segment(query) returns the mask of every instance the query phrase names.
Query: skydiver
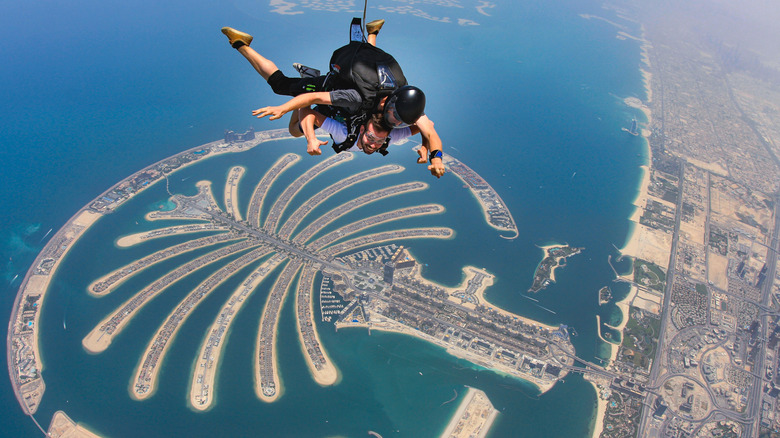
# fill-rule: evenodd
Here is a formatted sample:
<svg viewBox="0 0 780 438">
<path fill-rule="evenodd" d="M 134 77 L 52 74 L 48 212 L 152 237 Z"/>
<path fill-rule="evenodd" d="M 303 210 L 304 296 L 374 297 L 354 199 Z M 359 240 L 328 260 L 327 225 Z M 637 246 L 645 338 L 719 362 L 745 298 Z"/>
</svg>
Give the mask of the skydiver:
<svg viewBox="0 0 780 438">
<path fill-rule="evenodd" d="M 360 150 L 367 154 L 371 154 L 375 152 L 380 152 L 388 147 L 420 132 L 420 128 L 416 125 L 399 128 L 392 128 L 387 125 L 381 114 L 375 113 L 361 128 L 359 138 L 348 150 L 353 151 Z M 315 130 L 318 126 L 330 134 L 334 144 L 343 143 L 347 136 L 347 129 L 344 123 L 339 122 L 313 109 L 306 107 L 298 110 L 297 114 L 300 114 L 300 123 L 298 123 L 295 111 L 292 118 L 295 122 L 295 128 L 291 128 L 291 132 L 295 137 L 302 133 L 307 138 L 307 152 L 311 155 L 321 155 L 320 147 L 328 144 L 328 141 L 321 141 L 316 137 Z M 428 162 L 428 145 L 424 138 L 423 143 L 418 150 L 419 157 L 417 162 L 422 164 Z M 435 155 L 441 158 L 441 154 L 434 151 Z M 432 170 L 433 164 L 428 169 Z"/>
</svg>

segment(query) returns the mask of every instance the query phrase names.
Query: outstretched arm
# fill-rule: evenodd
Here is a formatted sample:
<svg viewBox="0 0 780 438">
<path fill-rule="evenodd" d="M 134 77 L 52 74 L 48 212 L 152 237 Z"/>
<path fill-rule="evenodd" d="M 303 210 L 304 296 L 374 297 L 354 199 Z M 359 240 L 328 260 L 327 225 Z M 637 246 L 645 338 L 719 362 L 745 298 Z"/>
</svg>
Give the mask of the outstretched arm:
<svg viewBox="0 0 780 438">
<path fill-rule="evenodd" d="M 310 155 L 321 155 L 320 147 L 328 144 L 328 141 L 322 141 L 317 138 L 315 132 L 315 126 L 321 126 L 325 121 L 326 117 L 320 113 L 307 107 L 298 110 L 299 114 L 301 129 L 307 140 L 307 153 Z"/>
<path fill-rule="evenodd" d="M 440 138 L 434 128 L 433 122 L 425 115 L 423 115 L 417 120 L 416 125 L 418 127 L 423 138 L 422 144 L 424 149 L 425 147 L 428 153 L 435 151 L 442 151 L 442 143 Z M 437 157 L 432 160 L 428 168 L 432 175 L 438 178 L 442 176 L 445 172 L 445 168 L 441 157 Z M 421 159 L 428 158 L 421 156 Z"/>
<path fill-rule="evenodd" d="M 421 146 L 417 150 L 419 157 L 417 160 L 417 163 L 422 164 L 427 164 L 428 160 L 428 139 L 421 136 L 422 138 Z M 411 131 L 411 136 L 421 133 L 419 128 L 416 124 L 409 127 Z"/>
<path fill-rule="evenodd" d="M 253 115 L 259 118 L 270 116 L 268 120 L 275 120 L 280 118 L 288 112 L 299 109 L 308 107 L 319 104 L 330 105 L 331 103 L 330 92 L 313 92 L 311 93 L 305 93 L 294 97 L 285 103 L 278 106 L 268 106 L 252 111 Z"/>
</svg>

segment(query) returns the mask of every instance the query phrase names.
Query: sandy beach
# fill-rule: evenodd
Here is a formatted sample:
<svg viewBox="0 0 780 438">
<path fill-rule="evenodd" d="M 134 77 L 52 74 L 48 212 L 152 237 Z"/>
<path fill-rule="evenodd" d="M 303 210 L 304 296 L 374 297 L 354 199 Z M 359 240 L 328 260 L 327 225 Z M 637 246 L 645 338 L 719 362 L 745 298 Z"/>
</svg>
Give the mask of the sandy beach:
<svg viewBox="0 0 780 438">
<path fill-rule="evenodd" d="M 61 254 L 55 259 L 53 264 L 45 275 L 33 274 L 34 270 L 30 270 L 20 289 L 17 300 L 36 295 L 40 295 L 38 302 L 42 305 L 51 280 L 61 262 L 75 243 L 89 227 L 93 225 L 102 215 L 88 210 L 83 210 L 78 213 L 62 228 L 51 238 L 50 242 L 68 242 L 67 246 Z M 39 347 L 40 310 L 35 315 L 32 324 L 32 346 L 34 353 L 34 359 L 38 370 L 44 370 Z M 40 266 L 49 253 L 47 245 L 35 261 L 32 266 Z M 15 320 L 12 315 L 11 321 L 16 321 L 21 315 L 21 311 Z M 17 397 L 21 399 L 17 391 Z M 24 402 L 22 406 L 28 406 Z M 12 334 L 11 329 L 8 336 Z"/>
<path fill-rule="evenodd" d="M 592 436 L 594 438 L 598 438 L 604 430 L 604 419 L 606 415 L 606 411 L 608 403 L 608 399 L 603 399 L 599 393 L 599 389 L 595 383 L 591 381 L 597 394 L 597 410 L 595 415 L 594 426 L 594 430 Z"/>
<path fill-rule="evenodd" d="M 499 235 L 504 239 L 511 240 L 516 238 L 520 235 L 516 223 L 509 209 L 503 200 L 494 189 L 475 172 L 459 160 L 446 153 L 443 158 L 443 162 L 447 168 L 454 175 L 463 182 L 477 202 L 479 203 L 486 223 L 495 229 L 502 231 L 514 233 L 514 235 L 510 236 Z M 504 212 L 508 216 L 511 226 L 505 226 L 492 222 L 489 210 L 498 209 Z M 477 178 L 481 180 L 481 184 L 488 187 L 488 190 L 480 189 L 476 189 L 470 180 L 473 175 L 477 175 Z M 467 169 L 468 177 L 461 174 L 462 169 Z M 412 149 L 417 150 L 418 146 Z"/>
<path fill-rule="evenodd" d="M 224 191 L 224 199 L 226 207 L 226 212 L 233 215 L 234 219 L 241 222 L 243 219 L 238 203 L 238 185 L 246 170 L 244 166 L 235 166 L 230 170 L 227 182 Z"/>
<path fill-rule="evenodd" d="M 115 242 L 118 247 L 124 248 L 133 246 L 149 240 L 174 235 L 179 235 L 209 231 L 219 231 L 224 229 L 211 224 L 191 224 L 189 225 L 181 225 L 164 228 L 123 236 Z"/>
<path fill-rule="evenodd" d="M 55 413 L 50 423 L 47 433 L 49 437 L 60 438 L 100 438 L 100 436 L 90 431 L 72 420 L 65 412 L 60 410 Z"/>
<path fill-rule="evenodd" d="M 130 298 L 108 315 L 89 332 L 81 342 L 85 350 L 92 354 L 96 354 L 105 350 L 111 343 L 114 336 L 118 335 L 129 322 L 134 318 L 135 314 L 151 300 L 192 271 L 207 266 L 233 254 L 254 244 L 246 240 L 227 247 L 221 248 L 179 267 L 163 276 Z M 112 333 L 100 329 L 107 323 L 113 320 L 116 322 Z"/>
<path fill-rule="evenodd" d="M 536 386 L 542 394 L 550 390 L 557 383 L 556 379 L 551 381 L 539 379 L 527 374 L 520 374 L 514 369 L 502 364 L 496 362 L 486 363 L 484 358 L 468 351 L 458 348 L 452 346 L 439 339 L 399 323 L 377 314 L 372 314 L 371 324 L 342 322 L 336 324 L 337 329 L 350 328 L 369 328 L 367 329 L 401 334 L 418 338 L 443 348 L 450 354 L 458 358 L 466 360 L 474 364 L 497 373 L 517 378 L 530 383 Z"/>
<path fill-rule="evenodd" d="M 302 267 L 302 261 L 291 260 L 279 276 L 274 284 L 263 308 L 255 345 L 254 360 L 254 375 L 256 396 L 262 401 L 269 403 L 276 401 L 284 392 L 284 386 L 279 374 L 278 353 L 278 326 L 281 309 L 290 288 L 290 283 L 283 283 L 287 281 L 291 281 Z M 261 348 L 270 341 L 273 349 L 271 358 L 272 376 L 275 391 L 271 394 L 264 393 L 262 386 L 262 374 L 263 370 L 260 362 Z M 267 325 L 269 317 L 271 326 Z M 264 335 L 271 338 L 264 338 Z"/>
<path fill-rule="evenodd" d="M 92 282 L 87 289 L 90 294 L 94 296 L 102 296 L 110 293 L 126 281 L 137 275 L 146 269 L 166 260 L 173 257 L 211 245 L 241 238 L 242 236 L 223 234 L 219 235 L 214 235 L 188 241 L 178 245 L 164 249 L 143 258 L 139 259 L 112 271 Z M 187 230 L 180 233 L 174 232 L 166 235 L 172 236 L 173 235 L 186 234 Z"/>
<path fill-rule="evenodd" d="M 644 241 L 639 220 L 647 202 L 651 170 L 649 166 L 652 164 L 652 153 L 647 138 L 650 134 L 650 130 L 642 129 L 642 135 L 645 139 L 645 145 L 647 156 L 647 165 L 641 166 L 643 175 L 637 195 L 633 203 L 636 207 L 630 219 L 634 224 L 625 245 L 620 249 L 620 254 L 636 258 L 640 253 Z M 652 89 L 651 85 L 652 75 L 649 70 L 650 66 L 649 55 L 649 42 L 642 38 L 643 43 L 641 47 L 642 60 L 646 67 L 640 69 L 642 75 L 648 103 L 652 101 Z M 621 325 L 612 328 L 620 330 L 622 334 L 629 317 L 629 305 L 637 295 L 638 289 L 633 285 L 630 291 L 624 299 L 616 303 L 622 314 Z M 598 402 L 593 438 L 599 437 L 603 431 L 603 424 L 606 413 L 607 401 L 601 399 L 598 393 L 598 388 L 595 383 L 591 382 L 596 390 Z M 652 115 L 648 106 L 635 98 L 628 98 L 624 100 L 628 106 L 640 109 L 647 119 L 646 126 L 649 126 L 652 120 Z M 611 349 L 609 364 L 614 363 L 620 346 L 610 343 Z M 601 338 L 600 319 L 597 314 L 598 333 Z"/>
<path fill-rule="evenodd" d="M 463 269 L 463 278 L 460 284 L 454 287 L 448 287 L 434 283 L 438 287 L 442 288 L 450 295 L 449 300 L 465 307 L 472 309 L 476 308 L 476 304 L 467 302 L 461 303 L 461 300 L 452 296 L 453 293 L 465 290 L 469 282 L 478 275 L 484 276 L 482 283 L 479 288 L 475 289 L 474 296 L 478 299 L 478 304 L 487 307 L 496 312 L 522 321 L 527 324 L 532 325 L 553 331 L 559 328 L 555 326 L 546 325 L 534 320 L 518 315 L 514 314 L 494 305 L 487 300 L 484 295 L 487 288 L 493 284 L 494 275 L 485 270 L 474 266 L 465 266 Z M 417 265 L 412 274 L 416 280 L 424 282 L 431 282 L 420 275 L 420 270 L 421 266 Z"/>
<path fill-rule="evenodd" d="M 76 213 L 52 236 L 36 258 L 22 281 L 16 296 L 10 320 L 7 341 L 9 358 L 19 353 L 17 360 L 32 360 L 35 368 L 40 371 L 44 369 L 39 348 L 39 320 L 51 279 L 68 252 L 84 233 L 106 212 L 111 212 L 125 202 L 152 186 L 166 178 L 158 169 L 173 157 L 168 157 L 142 169 L 113 185 Z M 183 156 L 209 147 L 212 153 L 204 157 L 209 158 L 219 154 L 239 152 L 250 149 L 264 142 L 290 138 L 285 129 L 262 132 L 251 142 L 228 144 L 221 140 L 194 147 L 175 156 Z M 45 384 L 40 374 L 32 380 L 28 380 L 11 371 L 11 382 L 20 405 L 29 414 L 35 413 L 45 390 Z M 24 303 L 30 296 L 38 296 L 38 310 L 29 325 L 33 329 L 26 333 L 19 332 L 14 326 L 21 324 Z M 110 343 L 110 338 L 104 339 L 98 335 L 97 344 L 83 343 L 88 352 L 93 353 L 101 351 Z M 139 175 L 149 173 L 156 176 L 150 183 L 132 189 L 131 181 Z M 110 204 L 106 204 L 102 201 L 108 194 L 121 190 L 124 194 Z M 197 159 L 185 163 L 171 170 L 170 174 L 201 161 Z M 30 347 L 27 353 L 14 349 L 20 345 Z M 99 212 L 91 210 L 96 203 L 101 204 Z"/>
<path fill-rule="evenodd" d="M 7 336 L 9 373 L 16 397 L 25 413 L 31 415 L 36 412 L 46 387 L 40 372 L 45 369 L 39 349 L 40 325 L 40 314 L 51 281 L 57 269 L 75 243 L 102 215 L 86 209 L 81 209 L 67 221 L 63 227 L 56 232 L 34 260 L 21 283 L 15 298 L 12 312 L 9 319 Z M 26 319 L 25 308 L 30 303 L 34 303 L 32 307 L 37 307 L 32 320 Z M 11 366 L 15 363 L 28 363 L 23 372 L 21 367 Z M 32 377 L 26 374 L 30 368 L 39 371 Z"/>
<path fill-rule="evenodd" d="M 536 246 L 543 250 L 544 254 L 543 260 L 549 256 L 549 250 L 553 248 L 564 246 L 568 246 L 569 245 L 555 244 L 549 244 L 551 245 L 540 246 Z M 551 268 L 549 277 L 553 284 L 556 280 L 555 274 L 555 270 L 560 266 L 560 262 L 562 258 L 557 258 L 555 266 Z M 541 260 L 540 263 L 541 265 Z"/>
</svg>

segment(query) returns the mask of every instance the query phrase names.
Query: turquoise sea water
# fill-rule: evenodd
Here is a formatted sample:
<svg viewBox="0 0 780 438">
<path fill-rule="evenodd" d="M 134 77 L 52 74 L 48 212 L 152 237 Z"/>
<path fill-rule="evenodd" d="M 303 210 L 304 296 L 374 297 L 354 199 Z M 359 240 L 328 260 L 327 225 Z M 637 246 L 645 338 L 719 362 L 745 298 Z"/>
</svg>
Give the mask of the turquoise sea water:
<svg viewBox="0 0 780 438">
<path fill-rule="evenodd" d="M 370 214 L 411 203 L 440 202 L 448 212 L 408 223 L 453 227 L 455 240 L 407 242 L 424 267 L 424 276 L 445 285 L 459 284 L 464 265 L 481 266 L 497 276 L 486 297 L 503 308 L 546 323 L 575 326 L 577 353 L 588 360 L 607 353 L 597 338 L 595 316 L 614 324 L 614 305 L 598 307 L 598 288 L 609 284 L 617 300 L 627 292 L 615 284 L 606 258 L 625 242 L 644 155 L 643 140 L 620 131 L 637 114 L 621 102 L 628 95 L 643 98 L 637 41 L 615 39 L 618 29 L 604 21 L 584 19 L 577 14 L 595 14 L 623 24 L 635 36 L 638 28 L 595 2 L 508 2 L 479 10 L 477 1 L 459 3 L 462 8 L 416 4 L 428 18 L 388 10 L 395 2 L 371 2 L 368 18 L 383 16 L 388 22 L 378 42 L 400 61 L 408 78 L 427 92 L 429 113 L 449 150 L 486 179 L 505 200 L 520 228 L 520 237 L 509 242 L 485 224 L 476 202 L 452 175 L 434 181 L 407 150 L 395 150 L 387 157 L 360 157 L 317 179 L 323 185 L 369 166 L 398 161 L 408 169 L 402 174 L 371 181 L 378 185 L 414 179 L 428 182 L 432 187 L 416 195 L 369 206 Z M 226 44 L 218 29 L 227 24 L 256 34 L 254 46 L 288 72 L 293 61 L 325 68 L 330 50 L 346 40 L 346 24 L 357 11 L 323 11 L 299 5 L 288 15 L 276 14 L 268 3 L 138 2 L 122 6 L 86 1 L 76 8 L 50 3 L 12 5 L 0 29 L 4 41 L 0 77 L 5 106 L 2 110 L 2 227 L 0 231 L 0 316 L 7 321 L 17 286 L 42 244 L 78 209 L 120 179 L 157 160 L 220 137 L 225 129 L 273 129 L 285 123 L 251 119 L 250 109 L 282 102 Z M 163 185 L 158 184 L 94 226 L 63 263 L 43 309 L 41 325 L 46 394 L 36 417 L 45 426 L 59 408 L 95 431 L 112 436 L 364 436 L 369 429 L 386 436 L 434 436 L 442 430 L 460 400 L 441 405 L 469 386 L 485 390 L 500 413 L 490 436 L 580 436 L 588 434 L 596 393 L 578 376 L 570 376 L 543 397 L 529 384 L 479 369 L 421 341 L 397 335 L 321 327 L 322 340 L 344 379 L 337 385 L 322 389 L 309 378 L 298 344 L 291 304 L 283 309 L 279 330 L 280 369 L 286 392 L 276 404 L 262 404 L 253 393 L 251 359 L 258 320 L 271 279 L 243 306 L 227 343 L 213 410 L 198 415 L 187 407 L 186 392 L 192 361 L 206 327 L 241 275 L 207 298 L 185 323 L 164 364 L 157 393 L 145 402 L 132 401 L 127 390 L 141 351 L 172 307 L 209 273 L 199 273 L 153 301 L 103 355 L 87 355 L 81 347 L 81 338 L 134 291 L 183 262 L 175 258 L 127 282 L 118 292 L 98 300 L 86 295 L 85 286 L 110 270 L 167 245 L 166 241 L 118 251 L 112 243 L 118 236 L 155 227 L 141 217 L 167 200 Z M 197 180 L 211 180 L 219 199 L 229 167 L 240 164 L 248 167 L 239 195 L 245 206 L 254 185 L 281 152 L 305 152 L 302 141 L 268 142 L 249 152 L 211 159 L 175 174 L 172 191 L 194 195 Z M 556 272 L 558 282 L 533 297 L 553 315 L 523 297 L 543 252 L 537 247 L 553 241 L 587 248 Z M 6 377 L 0 385 L 4 436 L 35 436 L 37 428 L 22 413 Z M 306 157 L 284 176 L 289 179 L 319 159 Z M 41 41 L 30 43 L 29 29 L 34 27 Z M 343 193 L 333 203 L 349 198 Z"/>
</svg>

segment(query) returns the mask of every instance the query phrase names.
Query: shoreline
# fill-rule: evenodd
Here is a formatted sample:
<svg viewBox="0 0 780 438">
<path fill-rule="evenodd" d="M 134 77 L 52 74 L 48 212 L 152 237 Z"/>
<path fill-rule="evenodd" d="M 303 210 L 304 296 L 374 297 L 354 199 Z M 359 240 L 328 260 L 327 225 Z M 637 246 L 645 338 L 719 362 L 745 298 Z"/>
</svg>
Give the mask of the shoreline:
<svg viewBox="0 0 780 438">
<path fill-rule="evenodd" d="M 245 249 L 253 244 L 250 240 L 244 240 L 232 245 L 216 249 L 188 264 L 183 265 L 170 271 L 126 300 L 111 312 L 94 327 L 82 340 L 82 345 L 89 354 L 98 354 L 106 350 L 112 342 L 114 337 L 120 334 L 123 330 L 135 317 L 139 311 L 160 294 L 186 276 L 187 271 L 206 257 L 217 255 L 204 264 L 196 267 L 197 270 L 230 256 L 238 249 Z M 111 333 L 102 329 L 103 326 L 121 316 Z M 163 283 L 165 285 L 156 289 L 156 286 Z M 174 278 L 167 278 L 173 274 Z"/>
<path fill-rule="evenodd" d="M 238 185 L 246 171 L 246 168 L 242 166 L 235 166 L 230 169 L 227 183 L 224 189 L 225 211 L 233 216 L 238 221 L 242 221 L 243 219 L 238 203 Z"/>
<path fill-rule="evenodd" d="M 649 139 L 651 132 L 647 129 L 642 129 L 643 144 L 646 154 L 646 163 L 639 167 L 644 171 L 637 190 L 637 196 L 632 203 L 635 207 L 633 212 L 629 218 L 631 225 L 625 242 L 619 250 L 621 257 L 626 256 L 636 259 L 639 254 L 639 250 L 641 243 L 641 236 L 639 219 L 646 204 L 649 194 L 650 177 L 653 160 Z M 644 25 L 642 28 L 641 60 L 644 66 L 640 67 L 646 98 L 646 104 L 638 99 L 627 98 L 623 101 L 629 106 L 641 110 L 647 119 L 645 126 L 649 127 L 652 121 L 652 113 L 647 104 L 653 101 L 652 88 L 652 76 L 649 55 L 650 42 L 645 39 Z M 604 422 L 606 415 L 607 401 L 601 398 L 596 382 L 591 381 L 597 396 L 597 410 L 592 438 L 598 438 L 604 430 Z M 637 296 L 638 288 L 632 285 L 631 289 L 625 298 L 615 303 L 622 313 L 622 320 L 620 325 L 614 328 L 621 330 L 621 341 L 624 334 L 623 330 L 629 318 L 629 302 Z M 609 343 L 611 349 L 608 367 L 615 361 L 620 345 Z M 598 334 L 601 339 L 600 319 L 597 314 Z M 629 275 L 633 277 L 633 272 Z"/>
<path fill-rule="evenodd" d="M 513 236 L 506 236 L 499 234 L 500 237 L 507 240 L 513 240 L 519 237 L 519 230 L 515 221 L 509 209 L 506 204 L 491 185 L 465 164 L 448 153 L 443 157 L 443 163 L 449 168 L 450 172 L 460 180 L 467 187 L 482 209 L 484 220 L 491 227 L 501 232 L 515 233 Z M 502 225 L 492 222 L 489 210 L 497 208 L 506 214 L 509 222 L 511 226 Z M 475 178 L 480 185 L 480 187 L 475 186 Z M 417 150 L 416 146 L 413 150 Z"/>
<path fill-rule="evenodd" d="M 73 246 L 79 239 L 103 214 L 94 212 L 83 206 L 50 239 L 32 263 L 19 287 L 9 320 L 7 339 L 7 365 L 12 386 L 16 397 L 25 414 L 32 416 L 36 412 L 45 391 L 45 382 L 40 374 L 45 368 L 39 349 L 39 325 L 41 309 L 54 274 Z M 15 341 L 23 345 L 29 345 L 33 353 L 31 358 L 37 370 L 37 377 L 22 383 L 18 381 L 19 373 L 14 366 L 15 353 L 21 350 Z M 23 300 L 37 294 L 38 298 L 34 301 L 38 308 L 31 323 L 29 332 L 23 333 L 21 323 Z M 54 264 L 44 269 L 45 262 L 54 256 Z M 57 245 L 64 245 L 63 252 L 57 256 Z"/>
<path fill-rule="evenodd" d="M 461 438 L 485 438 L 489 431 L 499 412 L 492 404 L 484 391 L 468 386 L 466 394 L 444 430 L 439 438 L 448 438 L 452 437 Z"/>
<path fill-rule="evenodd" d="M 229 231 L 226 233 L 221 233 L 185 242 L 187 244 L 191 244 L 192 248 L 183 248 L 182 244 L 168 248 L 169 253 L 161 257 L 157 257 L 164 250 L 153 253 L 143 258 L 134 261 L 110 272 L 94 281 L 88 286 L 87 290 L 90 295 L 97 297 L 105 296 L 112 292 L 123 284 L 148 268 L 165 261 L 171 258 L 210 246 L 235 240 L 242 239 L 237 235 L 231 236 Z M 105 285 L 105 289 L 98 292 L 94 290 L 100 285 L 107 282 L 114 277 L 123 273 L 132 268 L 132 272 L 122 275 L 119 279 Z M 165 236 L 176 236 L 191 233 L 192 231 L 175 231 Z M 203 231 L 223 231 L 219 229 L 200 230 Z M 134 265 L 149 262 L 144 266 L 137 267 Z M 214 240 L 214 242 L 209 242 L 209 240 Z"/>
<path fill-rule="evenodd" d="M 280 314 L 293 280 L 304 265 L 294 260 L 290 260 L 276 279 L 267 298 L 262 310 L 255 345 L 253 362 L 255 390 L 257 396 L 262 402 L 269 403 L 275 402 L 284 392 L 284 385 L 279 373 L 278 348 L 278 326 Z M 270 364 L 272 368 L 271 379 L 273 386 L 273 393 L 266 394 L 262 385 L 264 366 L 261 360 L 261 352 L 264 359 L 263 345 L 271 342 L 271 353 Z M 263 338 L 267 318 L 272 318 L 270 330 L 265 333 L 270 339 Z"/>
<path fill-rule="evenodd" d="M 312 378 L 321 386 L 329 386 L 337 384 L 341 379 L 341 374 L 334 364 L 326 349 L 320 339 L 316 321 L 314 317 L 314 303 L 310 292 L 309 293 L 308 306 L 308 313 L 310 320 L 306 322 L 311 324 L 311 328 L 316 342 L 321 352 L 326 364 L 323 370 L 318 370 L 312 361 L 310 356 L 307 351 L 302 329 L 301 320 L 297 311 L 296 313 L 296 326 L 298 333 L 299 345 Z M 310 284 L 304 285 L 309 292 L 313 290 L 314 278 L 312 275 Z M 299 308 L 299 302 L 300 294 L 296 292 L 294 306 L 296 310 Z M 308 267 L 303 268 L 308 270 Z"/>
<path fill-rule="evenodd" d="M 554 244 L 543 245 L 545 246 L 534 245 L 543 250 L 543 256 L 541 261 L 537 264 L 536 271 L 546 258 L 550 257 L 549 250 L 557 247 L 570 246 L 567 244 L 558 244 L 552 243 Z M 560 257 L 556 259 L 556 265 L 550 268 L 549 280 L 554 283 L 556 282 L 555 274 L 555 270 L 560 267 L 560 261 L 566 257 Z"/>
<path fill-rule="evenodd" d="M 443 289 L 448 293 L 450 301 L 468 308 L 472 310 L 476 308 L 476 304 L 468 302 L 461 303 L 460 300 L 454 297 L 453 293 L 457 292 L 466 288 L 469 282 L 474 279 L 477 275 L 483 275 L 485 279 L 473 294 L 480 301 L 477 304 L 487 307 L 496 312 L 502 315 L 512 317 L 522 321 L 527 324 L 554 331 L 560 327 L 550 325 L 519 315 L 510 312 L 495 305 L 485 298 L 485 292 L 493 283 L 494 276 L 484 269 L 469 265 L 463 267 L 462 272 L 463 276 L 459 285 L 452 287 L 446 286 L 429 280 L 423 277 L 421 273 L 421 267 L 418 263 L 413 269 L 412 274 L 416 280 L 427 282 Z"/>
<path fill-rule="evenodd" d="M 84 426 L 74 421 L 62 410 L 59 410 L 54 413 L 49 426 L 46 432 L 47 436 L 56 437 L 81 438 L 101 438 L 101 436 L 93 432 Z"/>
<path fill-rule="evenodd" d="M 465 360 L 474 365 L 494 373 L 511 377 L 527 383 L 533 386 L 539 391 L 541 395 L 552 389 L 559 380 L 546 381 L 529 376 L 524 374 L 520 376 L 514 369 L 498 364 L 488 364 L 480 357 L 467 351 L 455 348 L 451 345 L 444 343 L 440 340 L 431 336 L 398 323 L 383 316 L 380 317 L 373 315 L 371 323 L 343 323 L 336 326 L 337 330 L 348 328 L 366 328 L 370 331 L 373 330 L 409 336 L 413 337 L 441 348 L 447 353 L 452 356 L 459 359 Z"/>
</svg>

